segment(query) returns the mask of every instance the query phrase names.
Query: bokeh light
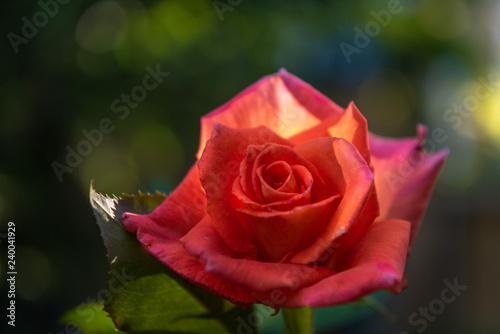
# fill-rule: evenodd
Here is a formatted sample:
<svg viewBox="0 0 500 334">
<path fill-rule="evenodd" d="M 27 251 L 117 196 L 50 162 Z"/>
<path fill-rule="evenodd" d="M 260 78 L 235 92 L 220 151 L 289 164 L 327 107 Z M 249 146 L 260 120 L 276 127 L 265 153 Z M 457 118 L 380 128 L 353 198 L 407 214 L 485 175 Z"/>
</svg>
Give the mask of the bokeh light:
<svg viewBox="0 0 500 334">
<path fill-rule="evenodd" d="M 125 36 L 128 24 L 128 18 L 126 12 L 118 2 L 111 0 L 107 0 L 99 2 L 88 8 L 80 18 L 75 31 L 75 37 L 80 47 L 87 51 L 95 53 L 100 53 L 112 51 L 123 39 Z"/>
</svg>

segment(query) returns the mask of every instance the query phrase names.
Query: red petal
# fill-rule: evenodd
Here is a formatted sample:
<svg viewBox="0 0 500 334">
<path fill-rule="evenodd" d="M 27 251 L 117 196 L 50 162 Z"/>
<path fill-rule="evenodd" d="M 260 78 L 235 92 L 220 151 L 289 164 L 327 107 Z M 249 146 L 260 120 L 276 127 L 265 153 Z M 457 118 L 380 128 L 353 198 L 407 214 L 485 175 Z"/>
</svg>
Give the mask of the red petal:
<svg viewBox="0 0 500 334">
<path fill-rule="evenodd" d="M 267 166 L 262 166 L 257 169 L 257 174 L 259 178 L 261 189 L 265 202 L 268 203 L 284 199 L 288 199 L 292 196 L 297 193 L 299 189 L 291 167 L 286 161 L 277 161 Z"/>
<path fill-rule="evenodd" d="M 303 193 L 297 194 L 293 194 L 289 199 L 275 202 L 267 204 L 261 204 L 256 202 L 249 197 L 243 190 L 239 180 L 235 179 L 232 192 L 244 205 L 244 207 L 250 210 L 262 211 L 266 212 L 283 211 L 288 211 L 298 206 L 306 205 L 311 203 L 310 192 L 310 188 L 306 189 Z"/>
<path fill-rule="evenodd" d="M 208 217 L 194 228 L 185 236 L 181 240 L 188 252 L 201 259 L 206 261 L 206 265 L 205 270 L 210 273 L 215 274 L 228 282 L 237 284 L 245 289 L 252 291 L 269 291 L 272 289 L 294 289 L 313 284 L 336 273 L 332 270 L 325 267 L 315 267 L 304 265 L 298 265 L 286 263 L 276 263 L 264 262 L 246 259 L 233 258 L 233 253 L 223 242 L 219 235 L 215 230 Z"/>
<path fill-rule="evenodd" d="M 239 177 L 239 167 L 249 145 L 262 145 L 266 143 L 274 143 L 285 145 L 289 143 L 266 128 L 243 129 L 239 130 L 226 127 L 220 124 L 216 124 L 211 138 L 208 142 L 201 158 L 198 163 L 201 183 L 208 199 L 207 212 L 217 231 L 227 245 L 238 253 L 246 254 L 255 249 L 245 225 L 241 224 L 235 215 L 234 208 L 243 206 L 232 193 L 232 187 L 235 178 Z"/>
<path fill-rule="evenodd" d="M 312 307 L 330 306 L 350 302 L 375 291 L 382 289 L 388 289 L 399 294 L 401 290 L 410 232 L 410 222 L 398 220 L 386 220 L 372 224 L 368 233 L 351 253 L 349 261 L 350 267 L 346 270 L 329 277 L 313 285 L 301 289 L 296 292 L 285 292 L 284 301 L 280 304 L 273 306 L 291 308 L 307 306 Z M 267 294 L 257 295 L 258 300 L 269 299 Z"/>
<path fill-rule="evenodd" d="M 380 219 L 401 219 L 410 221 L 412 225 L 410 244 L 411 246 L 415 238 L 439 173 L 444 164 L 448 152 L 447 148 L 434 154 L 427 154 L 421 149 L 426 135 L 426 127 L 418 126 L 418 138 L 393 139 L 380 137 L 372 134 L 370 136 L 370 144 L 374 169 L 375 181 L 380 208 Z"/>
<path fill-rule="evenodd" d="M 282 69 L 278 73 L 265 77 L 246 89 L 221 107 L 202 117 L 201 126 L 200 146 L 197 157 L 200 157 L 205 145 L 211 134 L 215 123 L 220 123 L 233 128 L 247 128 L 265 126 L 286 139 L 307 129 L 334 114 L 341 113 L 343 109 L 306 83 Z"/>
<path fill-rule="evenodd" d="M 238 285 L 205 271 L 205 263 L 199 261 L 199 259 L 189 254 L 178 240 L 169 238 L 168 234 L 163 233 L 165 228 L 147 216 L 140 216 L 129 214 L 124 214 L 123 222 L 129 232 L 137 233 L 137 237 L 147 251 L 168 267 L 193 283 L 215 294 L 227 299 L 236 304 L 246 307 L 255 302 L 255 299 L 250 295 L 249 291 Z"/>
<path fill-rule="evenodd" d="M 311 202 L 318 202 L 337 193 L 333 192 L 329 192 L 323 180 L 322 176 L 311 162 L 297 154 L 294 149 L 288 146 L 274 144 L 266 147 L 257 155 L 252 172 L 252 181 L 255 189 L 261 190 L 261 181 L 259 177 L 258 170 L 262 166 L 266 167 L 272 164 L 276 161 L 285 161 L 290 165 L 304 166 L 312 176 Z M 287 199 L 289 194 L 286 194 L 282 200 Z M 299 173 L 304 177 L 307 177 L 303 173 Z"/>
<path fill-rule="evenodd" d="M 241 219 L 246 222 L 249 231 L 254 242 L 257 246 L 259 258 L 264 261 L 268 261 L 277 262 L 283 259 L 287 254 L 292 255 L 309 245 L 314 241 L 325 227 L 331 214 L 336 208 L 339 202 L 340 196 L 336 195 L 320 202 L 292 208 L 290 211 L 282 212 L 263 212 L 245 209 L 238 209 L 242 216 Z"/>
<path fill-rule="evenodd" d="M 345 257 L 341 255 L 347 253 L 362 239 L 378 216 L 379 216 L 379 211 L 376 188 L 374 187 L 369 198 L 368 199 L 365 206 L 356 221 L 346 233 L 340 236 L 335 242 L 336 247 L 335 251 L 335 255 L 340 255 L 335 257 L 335 259 L 328 259 L 326 263 L 330 263 L 335 270 L 345 268 Z"/>
<path fill-rule="evenodd" d="M 259 186 L 255 185 L 253 181 L 253 173 L 255 160 L 258 155 L 269 145 L 260 145 L 262 146 L 249 145 L 246 149 L 246 153 L 240 165 L 240 181 L 242 190 L 244 194 L 253 200 L 261 204 L 265 202 Z"/>
<path fill-rule="evenodd" d="M 341 138 L 319 138 L 294 147 L 296 152 L 310 161 L 317 169 L 324 179 L 328 188 L 334 189 L 343 196 L 342 200 L 322 234 L 314 243 L 294 256 L 291 260 L 292 263 L 310 263 L 317 260 L 328 249 L 332 247 L 335 239 L 349 230 L 359 217 L 369 198 L 373 187 L 373 175 L 370 168 L 352 144 Z"/>
</svg>

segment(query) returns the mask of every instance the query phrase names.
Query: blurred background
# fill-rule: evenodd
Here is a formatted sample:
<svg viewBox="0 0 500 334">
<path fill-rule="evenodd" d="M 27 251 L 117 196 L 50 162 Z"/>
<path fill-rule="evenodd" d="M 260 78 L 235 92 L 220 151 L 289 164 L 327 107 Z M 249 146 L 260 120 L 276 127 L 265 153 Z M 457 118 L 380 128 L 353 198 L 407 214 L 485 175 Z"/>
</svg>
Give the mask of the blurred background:
<svg viewBox="0 0 500 334">
<path fill-rule="evenodd" d="M 5 237 L 9 220 L 16 224 L 17 317 L 15 333 L 64 333 L 59 317 L 82 302 L 96 299 L 98 292 L 107 287 L 108 266 L 101 237 L 87 197 L 92 178 L 99 192 L 114 194 L 173 190 L 195 159 L 198 143 L 200 117 L 222 104 L 263 76 L 285 67 L 345 108 L 352 99 L 365 116 L 372 132 L 389 137 L 414 136 L 417 122 L 428 125 L 430 135 L 425 147 L 430 153 L 447 146 L 452 151 L 441 175 L 407 267 L 409 287 L 401 295 L 388 297 L 386 305 L 400 320 L 394 324 L 372 312 L 361 321 L 346 321 L 330 329 L 340 333 L 415 333 L 423 327 L 409 323 L 410 315 L 440 298 L 446 279 L 468 287 L 427 324 L 425 333 L 500 333 L 500 260 L 500 2 L 483 0 L 300 1 L 228 0 L 215 1 L 121 0 L 85 1 L 78 0 L 2 2 L 0 69 L 0 227 L 2 310 L 7 307 L 5 267 L 7 245 Z M 146 84 L 142 81 L 150 71 L 162 73 Z M 95 141 L 90 146 L 83 144 L 90 137 Z M 8 322 L 2 314 L 2 329 Z M 101 138 L 94 129 L 103 129 Z"/>
</svg>

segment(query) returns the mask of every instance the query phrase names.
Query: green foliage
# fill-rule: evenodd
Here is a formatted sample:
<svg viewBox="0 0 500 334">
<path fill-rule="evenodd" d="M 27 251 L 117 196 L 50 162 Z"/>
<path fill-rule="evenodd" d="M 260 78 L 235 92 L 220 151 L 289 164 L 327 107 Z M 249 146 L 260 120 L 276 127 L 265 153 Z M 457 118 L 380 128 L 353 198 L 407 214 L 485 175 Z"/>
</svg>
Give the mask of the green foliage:
<svg viewBox="0 0 500 334">
<path fill-rule="evenodd" d="M 66 323 L 66 326 L 76 325 L 80 330 L 87 334 L 116 334 L 125 333 L 117 331 L 110 317 L 103 309 L 102 303 L 90 303 L 88 304 L 83 304 L 74 309 L 69 311 L 61 318 L 61 322 Z"/>
</svg>

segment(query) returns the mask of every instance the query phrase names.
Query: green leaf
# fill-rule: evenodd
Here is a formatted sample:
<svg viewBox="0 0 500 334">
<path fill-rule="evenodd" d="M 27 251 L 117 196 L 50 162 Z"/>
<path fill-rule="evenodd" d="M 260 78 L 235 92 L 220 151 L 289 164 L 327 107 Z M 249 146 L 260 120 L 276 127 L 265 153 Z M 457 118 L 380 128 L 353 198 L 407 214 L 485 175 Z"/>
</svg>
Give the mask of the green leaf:
<svg viewBox="0 0 500 334">
<path fill-rule="evenodd" d="M 116 331 L 115 327 L 107 312 L 104 311 L 102 303 L 90 303 L 88 304 L 83 304 L 67 312 L 60 320 L 62 322 L 68 324 L 73 324 L 86 334 L 116 334 L 125 333 Z"/>
<path fill-rule="evenodd" d="M 252 310 L 251 306 L 245 310 L 192 284 L 170 270 L 145 251 L 136 238 L 125 230 L 121 222 L 122 213 L 127 212 L 146 214 L 151 212 L 167 197 L 159 192 L 153 194 L 125 195 L 121 198 L 104 196 L 96 192 L 91 184 L 90 199 L 107 251 L 110 264 L 109 285 L 109 292 L 104 303 L 104 310 L 108 312 L 117 329 L 130 333 L 152 334 L 161 333 L 217 333 L 236 332 L 239 317 L 246 319 Z"/>
<path fill-rule="evenodd" d="M 305 308 L 293 309 L 282 309 L 283 315 L 288 333 L 293 334 L 314 334 L 314 308 L 303 307 Z"/>
</svg>

